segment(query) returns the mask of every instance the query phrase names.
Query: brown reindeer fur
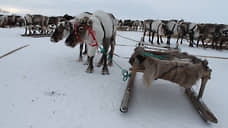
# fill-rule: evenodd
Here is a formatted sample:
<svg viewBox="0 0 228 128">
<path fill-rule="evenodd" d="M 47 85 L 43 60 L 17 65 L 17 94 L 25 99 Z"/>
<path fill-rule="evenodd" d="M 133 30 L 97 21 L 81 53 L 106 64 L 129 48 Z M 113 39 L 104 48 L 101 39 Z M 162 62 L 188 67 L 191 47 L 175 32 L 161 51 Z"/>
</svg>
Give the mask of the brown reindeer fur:
<svg viewBox="0 0 228 128">
<path fill-rule="evenodd" d="M 171 81 L 176 83 L 185 88 L 190 88 L 202 77 L 204 70 L 203 71 L 203 66 L 201 63 L 195 64 L 188 63 L 174 60 L 174 61 L 165 60 L 161 60 L 156 58 L 150 57 L 146 57 L 145 62 L 144 60 L 143 65 L 145 68 L 143 78 L 144 78 L 144 82 L 146 85 L 150 85 L 153 80 L 158 78 Z"/>
<path fill-rule="evenodd" d="M 189 55 L 186 53 L 174 52 L 170 51 L 166 52 L 151 51 L 149 52 L 157 56 L 166 56 L 166 59 L 159 59 L 155 57 L 150 56 L 146 56 L 144 53 L 150 51 L 145 51 L 143 48 L 139 47 L 137 48 L 136 48 L 134 53 L 131 57 L 129 61 L 130 64 L 132 65 L 136 64 L 141 66 L 145 68 L 144 70 L 144 74 L 143 76 L 145 85 L 151 85 L 151 82 L 156 79 L 161 79 L 168 80 L 172 82 L 176 83 L 185 88 L 190 88 L 200 79 L 204 77 L 210 78 L 211 69 L 207 66 L 208 64 L 207 60 L 202 60 L 195 57 L 196 56 Z"/>
</svg>

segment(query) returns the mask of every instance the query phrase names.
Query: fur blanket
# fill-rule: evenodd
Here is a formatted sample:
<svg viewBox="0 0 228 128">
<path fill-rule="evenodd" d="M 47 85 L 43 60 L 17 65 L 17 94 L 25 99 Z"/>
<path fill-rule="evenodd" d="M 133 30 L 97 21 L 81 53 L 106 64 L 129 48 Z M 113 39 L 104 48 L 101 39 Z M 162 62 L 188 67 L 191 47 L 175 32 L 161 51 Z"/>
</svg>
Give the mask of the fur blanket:
<svg viewBox="0 0 228 128">
<path fill-rule="evenodd" d="M 185 88 L 190 88 L 200 79 L 204 77 L 210 77 L 210 74 L 211 70 L 207 67 L 207 63 L 208 64 L 206 60 L 203 61 L 193 56 L 191 56 L 185 53 L 171 53 L 167 56 L 170 58 L 163 60 L 159 59 L 155 57 L 147 56 L 143 54 L 141 54 L 145 52 L 142 48 L 138 48 L 132 56 L 131 55 L 130 62 L 132 64 L 139 64 L 145 68 L 143 77 L 145 85 L 151 85 L 151 82 L 156 79 L 161 79 L 168 80 L 172 82 L 176 83 Z"/>
</svg>

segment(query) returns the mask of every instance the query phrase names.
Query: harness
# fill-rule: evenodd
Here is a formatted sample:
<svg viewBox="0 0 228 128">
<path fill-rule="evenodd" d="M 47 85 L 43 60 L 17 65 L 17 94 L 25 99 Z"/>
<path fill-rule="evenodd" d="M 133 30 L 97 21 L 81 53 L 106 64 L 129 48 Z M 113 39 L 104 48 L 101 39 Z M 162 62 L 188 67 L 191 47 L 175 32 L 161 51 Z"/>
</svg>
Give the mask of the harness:
<svg viewBox="0 0 228 128">
<path fill-rule="evenodd" d="M 83 24 L 81 25 L 87 30 L 88 30 L 89 33 L 92 37 L 93 41 L 90 43 L 87 44 L 91 46 L 93 47 L 97 47 L 98 49 L 98 43 L 95 36 L 95 31 L 91 28 L 93 27 L 89 27 Z M 77 22 L 75 22 L 74 25 L 74 30 L 75 36 L 81 43 L 82 41 L 79 36 L 77 31 L 77 27 L 79 26 Z M 100 20 L 99 19 L 102 28 L 104 32 L 104 40 L 105 38 L 105 32 L 106 34 L 104 27 L 104 26 Z"/>
</svg>

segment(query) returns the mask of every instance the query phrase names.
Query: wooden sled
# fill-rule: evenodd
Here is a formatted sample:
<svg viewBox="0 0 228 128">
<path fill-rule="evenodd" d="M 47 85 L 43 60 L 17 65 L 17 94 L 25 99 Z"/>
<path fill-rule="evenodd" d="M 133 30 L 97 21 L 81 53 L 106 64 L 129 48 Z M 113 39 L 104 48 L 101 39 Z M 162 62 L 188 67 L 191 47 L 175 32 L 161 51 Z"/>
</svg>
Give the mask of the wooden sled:
<svg viewBox="0 0 228 128">
<path fill-rule="evenodd" d="M 207 82 L 210 78 L 211 70 L 208 66 L 206 72 L 207 75 L 203 76 L 201 79 L 201 86 L 198 94 L 195 93 L 192 88 L 185 88 L 185 92 L 187 96 L 190 100 L 197 112 L 199 113 L 203 120 L 204 120 L 207 122 L 218 123 L 218 120 L 205 104 L 203 103 L 202 98 L 205 88 Z M 126 113 L 128 110 L 129 102 L 131 98 L 133 85 L 134 85 L 134 80 L 137 72 L 143 72 L 144 74 L 145 68 L 142 64 L 138 63 L 138 60 L 133 60 L 132 62 L 132 56 L 129 61 L 132 65 L 132 68 L 130 68 L 131 72 L 131 76 L 129 80 L 128 81 L 127 87 L 126 87 L 121 104 L 120 109 L 121 112 Z M 177 58 L 181 60 L 189 59 L 192 60 L 192 63 L 198 63 L 203 61 L 193 56 L 189 55 L 185 53 L 181 53 L 177 51 L 150 51 L 152 50 L 146 51 L 144 50 L 145 54 L 146 53 L 152 54 L 151 53 L 156 56 L 164 56 L 168 57 L 164 59 L 170 60 L 177 59 Z M 164 79 L 162 76 L 160 77 L 157 78 L 159 79 Z M 138 50 L 134 51 L 137 52 L 137 51 Z"/>
</svg>

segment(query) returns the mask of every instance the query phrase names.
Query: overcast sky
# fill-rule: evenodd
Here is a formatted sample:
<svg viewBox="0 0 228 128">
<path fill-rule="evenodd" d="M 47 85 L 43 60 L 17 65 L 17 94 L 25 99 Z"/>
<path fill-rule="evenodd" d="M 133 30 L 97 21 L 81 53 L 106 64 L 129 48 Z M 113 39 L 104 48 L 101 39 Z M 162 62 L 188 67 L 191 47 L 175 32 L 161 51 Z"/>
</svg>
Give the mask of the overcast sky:
<svg viewBox="0 0 228 128">
<path fill-rule="evenodd" d="M 141 19 L 139 20 L 148 19 L 183 19 L 186 21 L 196 22 L 217 23 L 223 23 L 228 24 L 228 13 L 227 15 L 228 10 L 227 5 L 228 7 L 228 0 L 117 0 L 113 1 L 103 0 L 0 0 L 0 8 L 5 9 L 10 9 L 13 11 L 18 10 L 24 13 L 37 13 L 45 15 L 62 15 L 66 13 L 73 15 L 77 15 L 79 13 L 84 11 L 88 11 L 92 12 L 96 10 L 102 10 L 113 13 L 117 18 L 126 19 L 128 18 L 133 19 Z"/>
</svg>

